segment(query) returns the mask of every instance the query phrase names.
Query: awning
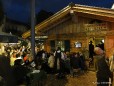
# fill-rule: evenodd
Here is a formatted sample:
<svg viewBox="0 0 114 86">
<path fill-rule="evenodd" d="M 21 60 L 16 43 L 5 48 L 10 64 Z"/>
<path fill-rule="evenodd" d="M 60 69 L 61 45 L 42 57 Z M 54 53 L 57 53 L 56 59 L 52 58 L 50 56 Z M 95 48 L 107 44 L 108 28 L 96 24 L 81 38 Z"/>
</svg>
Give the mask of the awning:
<svg viewBox="0 0 114 86">
<path fill-rule="evenodd" d="M 0 32 L 0 42 L 3 43 L 18 43 L 18 37 L 14 35 L 2 32 Z"/>
</svg>

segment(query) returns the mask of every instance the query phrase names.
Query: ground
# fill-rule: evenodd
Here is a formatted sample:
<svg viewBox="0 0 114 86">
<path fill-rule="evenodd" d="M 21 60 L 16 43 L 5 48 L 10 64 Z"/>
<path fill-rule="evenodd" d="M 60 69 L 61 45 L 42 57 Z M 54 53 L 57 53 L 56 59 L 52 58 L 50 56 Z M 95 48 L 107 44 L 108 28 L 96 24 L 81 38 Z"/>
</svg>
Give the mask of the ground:
<svg viewBox="0 0 114 86">
<path fill-rule="evenodd" d="M 84 73 L 81 73 L 81 75 L 73 77 L 71 75 L 67 75 L 65 79 L 58 79 L 57 80 L 56 75 L 50 75 L 50 73 L 47 77 L 47 79 L 45 85 L 41 85 L 44 86 L 97 86 L 96 81 L 96 75 L 95 71 L 88 71 Z M 25 85 L 19 85 L 22 86 L 27 86 Z M 41 86 L 39 85 L 38 85 L 36 86 Z M 114 84 L 112 85 L 114 86 Z"/>
<path fill-rule="evenodd" d="M 67 79 L 58 79 L 60 80 L 56 79 L 57 78 L 53 75 L 49 75 L 48 77 L 48 80 L 46 84 L 46 86 L 96 86 L 96 76 L 94 75 L 96 75 L 94 71 L 89 71 L 77 77 L 73 77 L 69 75 L 65 78 Z"/>
</svg>

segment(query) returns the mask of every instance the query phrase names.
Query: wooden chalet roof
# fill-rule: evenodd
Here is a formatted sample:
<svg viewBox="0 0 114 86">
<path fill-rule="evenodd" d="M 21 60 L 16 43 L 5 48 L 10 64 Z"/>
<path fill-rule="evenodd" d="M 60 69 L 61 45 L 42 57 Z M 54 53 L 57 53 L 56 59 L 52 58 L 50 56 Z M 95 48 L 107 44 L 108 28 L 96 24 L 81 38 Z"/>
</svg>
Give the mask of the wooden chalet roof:
<svg viewBox="0 0 114 86">
<path fill-rule="evenodd" d="M 114 9 L 103 8 L 90 6 L 75 4 L 73 5 L 69 5 L 53 15 L 39 24 L 35 26 L 35 32 L 38 32 L 39 30 L 39 32 L 46 27 L 50 26 L 51 25 L 55 22 L 59 20 L 69 14 L 70 14 L 70 13 L 72 9 L 72 12 L 77 14 L 77 15 L 85 17 L 98 19 L 111 22 L 114 22 Z M 23 38 L 26 38 L 30 36 L 30 30 L 28 31 L 23 34 L 22 35 Z"/>
</svg>

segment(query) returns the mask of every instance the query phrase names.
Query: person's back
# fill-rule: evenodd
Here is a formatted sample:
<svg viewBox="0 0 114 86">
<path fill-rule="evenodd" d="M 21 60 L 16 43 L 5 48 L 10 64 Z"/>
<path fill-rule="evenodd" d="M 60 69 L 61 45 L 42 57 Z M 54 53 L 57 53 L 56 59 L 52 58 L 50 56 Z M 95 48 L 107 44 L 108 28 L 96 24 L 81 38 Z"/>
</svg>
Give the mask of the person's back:
<svg viewBox="0 0 114 86">
<path fill-rule="evenodd" d="M 85 58 L 84 54 L 80 54 L 81 66 L 82 71 L 83 70 L 87 70 L 87 67 Z"/>
<path fill-rule="evenodd" d="M 16 82 L 17 85 L 22 84 L 25 80 L 25 78 L 28 72 L 29 72 L 28 68 L 21 65 L 16 65 L 12 67 L 13 72 Z"/>
<path fill-rule="evenodd" d="M 16 86 L 15 83 L 15 82 L 12 72 L 10 64 L 10 62 L 7 58 L 7 57 L 0 55 L 0 76 L 3 77 L 4 81 L 5 79 L 5 86 Z"/>
<path fill-rule="evenodd" d="M 13 53 L 10 58 L 10 65 L 13 66 L 14 66 L 14 63 L 16 59 L 17 58 L 12 55 L 15 53 Z"/>
<path fill-rule="evenodd" d="M 97 84 L 98 82 L 97 86 L 110 86 L 108 85 L 112 82 L 109 82 L 109 78 L 112 78 L 113 77 L 111 72 L 109 68 L 109 64 L 107 56 L 106 56 L 104 51 L 99 47 L 96 47 L 94 51 L 95 51 L 96 55 L 99 55 L 100 58 L 97 60 L 96 64 L 97 72 L 96 70 L 97 75 L 96 73 L 97 80 Z"/>
<path fill-rule="evenodd" d="M 94 65 L 96 72 L 97 70 L 97 64 L 99 60 L 99 59 L 103 58 L 99 55 L 95 55 L 94 60 Z"/>
<path fill-rule="evenodd" d="M 71 61 L 69 62 L 71 62 L 71 66 L 73 69 L 77 69 L 80 68 L 80 58 L 78 57 L 72 57 Z"/>
<path fill-rule="evenodd" d="M 109 71 L 109 66 L 107 64 L 105 60 L 105 57 L 102 56 L 98 61 L 97 64 L 97 68 L 98 66 L 97 71 L 97 76 L 101 78 L 109 78 L 111 74 L 110 69 Z"/>
<path fill-rule="evenodd" d="M 48 64 L 50 68 L 53 68 L 54 67 L 54 63 L 55 59 L 53 55 L 52 53 L 48 59 Z"/>
</svg>

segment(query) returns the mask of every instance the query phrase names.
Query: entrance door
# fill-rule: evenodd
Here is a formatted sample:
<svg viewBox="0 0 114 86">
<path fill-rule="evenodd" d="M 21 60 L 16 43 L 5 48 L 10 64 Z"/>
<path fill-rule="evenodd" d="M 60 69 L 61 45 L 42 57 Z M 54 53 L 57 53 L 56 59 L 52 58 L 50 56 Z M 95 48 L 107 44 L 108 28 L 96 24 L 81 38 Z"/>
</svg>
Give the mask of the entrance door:
<svg viewBox="0 0 114 86">
<path fill-rule="evenodd" d="M 104 51 L 104 38 L 95 38 L 95 46 L 97 46 L 103 49 Z"/>
<path fill-rule="evenodd" d="M 102 48 L 104 51 L 104 37 L 91 37 L 89 38 L 89 42 L 90 44 L 90 40 L 94 46 L 94 47 L 98 47 L 97 46 Z"/>
</svg>

